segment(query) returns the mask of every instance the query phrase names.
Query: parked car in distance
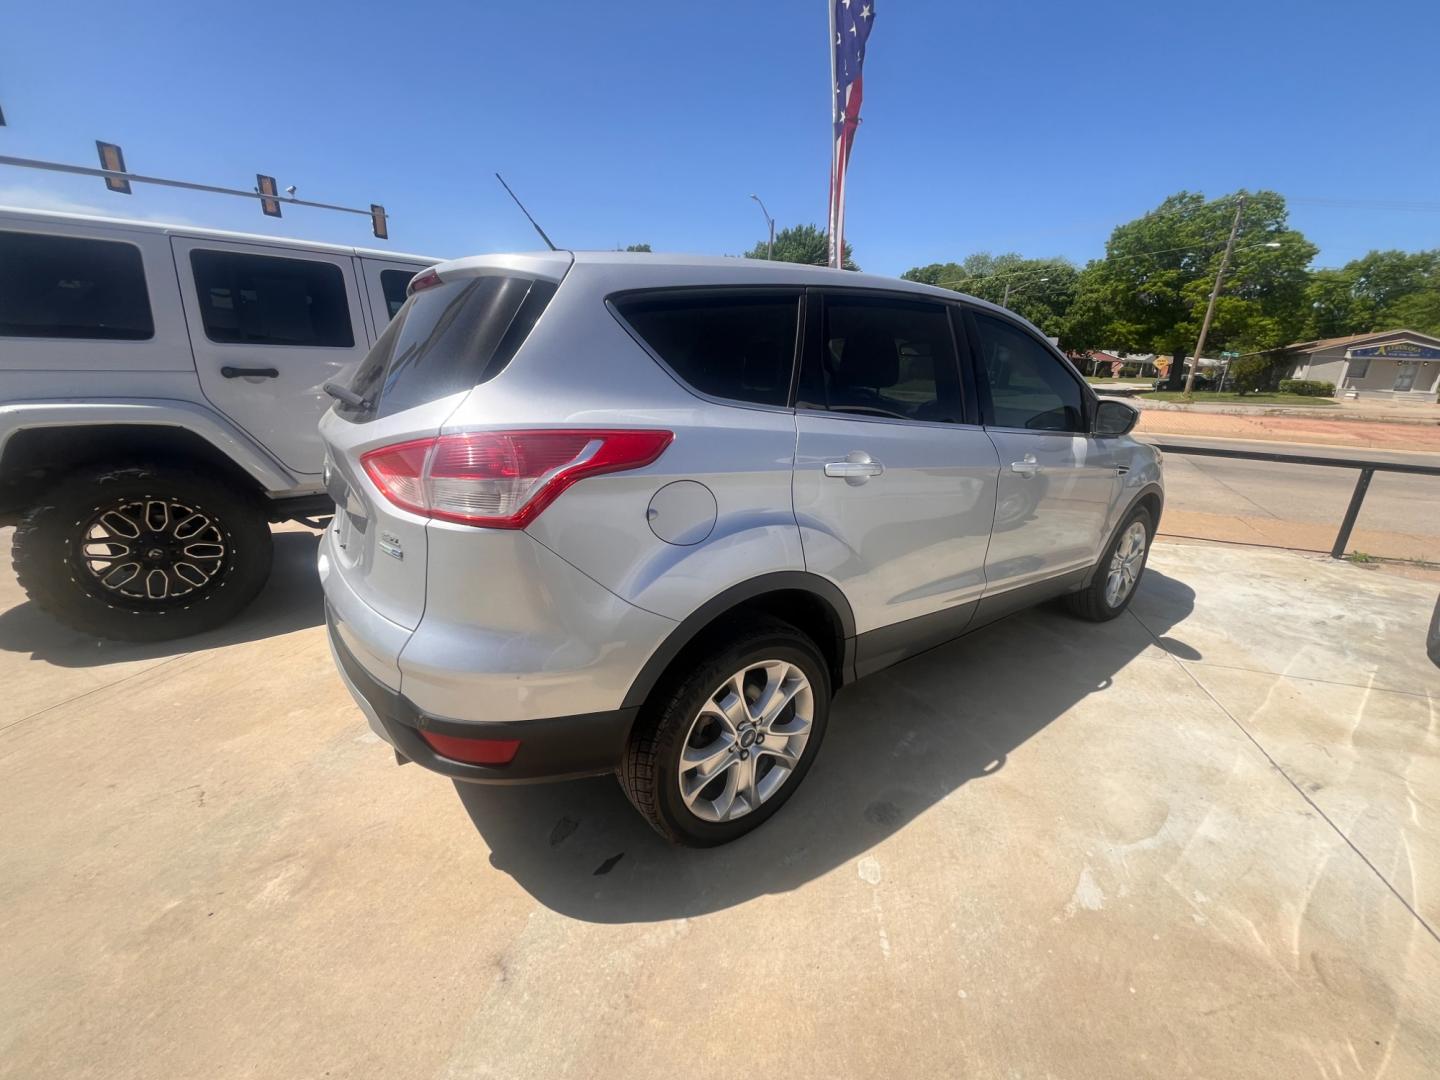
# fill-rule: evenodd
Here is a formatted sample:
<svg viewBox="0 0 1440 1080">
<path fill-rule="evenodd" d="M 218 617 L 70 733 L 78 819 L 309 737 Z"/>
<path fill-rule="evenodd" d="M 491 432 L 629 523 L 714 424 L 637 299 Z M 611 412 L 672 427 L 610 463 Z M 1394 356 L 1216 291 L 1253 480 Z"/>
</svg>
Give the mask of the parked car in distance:
<svg viewBox="0 0 1440 1080">
<path fill-rule="evenodd" d="M 1130 603 L 1163 507 L 1160 454 L 1128 436 L 1138 413 L 1122 401 L 1102 401 L 1033 326 L 991 304 L 920 284 L 822 268 L 759 261 L 557 251 L 448 261 L 415 277 L 406 304 L 322 421 L 329 488 L 339 508 L 319 550 L 330 638 L 339 669 L 375 731 L 404 758 L 459 780 L 508 783 L 615 772 L 632 804 L 668 840 L 694 845 L 723 844 L 765 821 L 794 792 L 815 759 L 838 688 L 1021 608 L 1058 595 L 1087 620 L 1113 619 Z"/>
<path fill-rule="evenodd" d="M 15 524 L 12 562 L 30 600 L 74 628 L 105 637 L 145 642 L 188 635 L 224 623 L 254 598 L 269 577 L 272 521 L 326 516 L 334 510 L 323 488 L 318 419 L 330 403 L 321 386 L 359 363 L 404 300 L 409 279 L 436 260 L 356 248 L 91 216 L 0 208 L 0 524 Z"/>
</svg>

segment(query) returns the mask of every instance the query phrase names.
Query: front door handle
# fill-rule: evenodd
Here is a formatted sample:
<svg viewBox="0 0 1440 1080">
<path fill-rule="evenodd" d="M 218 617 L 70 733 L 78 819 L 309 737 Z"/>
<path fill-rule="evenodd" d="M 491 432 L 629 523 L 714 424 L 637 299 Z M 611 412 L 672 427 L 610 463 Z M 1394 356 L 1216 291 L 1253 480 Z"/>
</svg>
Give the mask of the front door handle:
<svg viewBox="0 0 1440 1080">
<path fill-rule="evenodd" d="M 1033 454 L 1026 454 L 1023 460 L 1011 463 L 1010 467 L 1012 471 L 1020 475 L 1028 477 L 1035 475 L 1039 468 L 1039 464 Z"/>
<path fill-rule="evenodd" d="M 824 463 L 824 472 L 827 477 L 842 478 L 852 485 L 864 484 L 870 477 L 882 475 L 885 467 L 880 463 L 873 461 L 868 454 L 862 451 L 848 453 L 846 460 L 828 462 Z"/>
<path fill-rule="evenodd" d="M 276 378 L 279 374 L 278 370 L 272 367 L 254 368 L 245 368 L 226 365 L 219 370 L 224 378 L 230 379 L 248 377 Z"/>
</svg>

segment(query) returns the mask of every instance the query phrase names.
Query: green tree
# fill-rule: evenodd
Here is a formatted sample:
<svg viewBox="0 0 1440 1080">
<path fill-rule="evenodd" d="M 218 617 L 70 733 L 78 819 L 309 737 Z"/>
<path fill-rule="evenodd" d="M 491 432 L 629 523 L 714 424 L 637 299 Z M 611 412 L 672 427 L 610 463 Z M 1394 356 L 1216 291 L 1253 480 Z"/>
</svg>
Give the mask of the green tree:
<svg viewBox="0 0 1440 1080">
<path fill-rule="evenodd" d="M 779 231 L 775 236 L 773 256 L 775 261 L 822 266 L 827 265 L 829 248 L 828 235 L 812 223 L 790 227 Z M 745 254 L 746 258 L 765 260 L 767 256 L 768 240 L 763 239 Z M 844 269 L 859 270 L 852 257 L 853 250 L 849 242 L 845 240 L 843 254 Z"/>
<path fill-rule="evenodd" d="M 648 253 L 652 251 L 651 245 L 647 243 L 640 243 L 627 245 L 624 250 L 627 252 L 643 252 Z"/>
<path fill-rule="evenodd" d="M 1343 267 L 1315 271 L 1306 290 L 1309 313 L 1304 336 L 1314 339 L 1392 329 L 1411 329 L 1428 333 L 1440 333 L 1440 250 L 1411 252 L 1375 250 Z"/>
<path fill-rule="evenodd" d="M 1075 265 L 1062 258 L 1033 259 L 1012 252 L 996 256 L 985 251 L 971 255 L 961 262 L 938 263 L 910 269 L 901 275 L 905 279 L 952 289 L 998 304 L 1007 304 L 1009 308 L 1037 325 L 1048 335 L 1061 338 L 1062 347 L 1070 347 L 1065 340 L 1068 312 L 1073 302 L 1079 274 Z"/>
<path fill-rule="evenodd" d="M 1194 346 L 1239 196 L 1247 195 L 1236 246 L 1219 298 L 1205 350 L 1212 355 L 1227 349 L 1250 353 L 1295 341 L 1306 324 L 1307 267 L 1317 250 L 1301 233 L 1288 227 L 1285 201 L 1278 193 L 1262 191 L 1207 200 L 1199 193 L 1181 192 L 1168 198 L 1151 213 L 1113 229 L 1104 258 L 1092 262 L 1081 272 L 1062 336 L 1070 348 L 1100 347 L 1184 357 Z M 1182 363 L 1175 363 L 1171 375 L 1181 375 Z"/>
</svg>

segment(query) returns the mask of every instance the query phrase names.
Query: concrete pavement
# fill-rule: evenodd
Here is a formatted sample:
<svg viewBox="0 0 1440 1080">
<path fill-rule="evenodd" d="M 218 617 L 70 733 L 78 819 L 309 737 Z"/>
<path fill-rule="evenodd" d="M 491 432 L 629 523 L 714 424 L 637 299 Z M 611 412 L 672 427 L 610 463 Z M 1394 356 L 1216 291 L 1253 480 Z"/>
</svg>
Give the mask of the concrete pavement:
<svg viewBox="0 0 1440 1080">
<path fill-rule="evenodd" d="M 771 1074 L 799 1077 L 1436 1076 L 1440 1060 L 1440 730 L 1434 709 L 1440 677 L 1423 652 L 1436 586 L 1283 552 L 1160 544 L 1131 615 L 1097 628 L 1048 608 L 1014 618 L 845 690 L 815 769 L 786 809 L 754 836 L 715 852 L 672 850 L 647 830 L 609 779 L 519 789 L 457 788 L 413 766 L 397 768 L 342 691 L 326 654 L 308 534 L 282 533 L 275 580 L 252 612 L 200 642 L 141 648 L 96 644 L 48 623 L 0 579 L 0 827 L 0 1077 L 656 1077 Z"/>
</svg>

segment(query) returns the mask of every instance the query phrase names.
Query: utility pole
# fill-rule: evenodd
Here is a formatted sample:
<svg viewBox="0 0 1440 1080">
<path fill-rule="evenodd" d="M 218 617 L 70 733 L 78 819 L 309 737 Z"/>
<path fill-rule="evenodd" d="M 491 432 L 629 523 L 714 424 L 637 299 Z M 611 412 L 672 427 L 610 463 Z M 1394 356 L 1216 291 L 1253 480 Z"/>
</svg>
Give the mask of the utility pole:
<svg viewBox="0 0 1440 1080">
<path fill-rule="evenodd" d="M 1236 240 L 1246 199 L 1242 194 L 1238 199 L 1230 233 L 1209 299 L 1193 357 L 1193 362 L 1185 380 L 1184 393 L 1187 398 L 1193 394 L 1193 386 L 1212 319 L 1218 295 L 1221 289 L 1223 276 L 1227 268 Z"/>
<path fill-rule="evenodd" d="M 1007 281 L 1005 287 L 1001 306 L 1008 309 L 1008 303 L 1012 289 L 1012 282 Z M 1037 284 L 1048 282 L 1049 277 L 1042 277 L 1037 280 Z"/>
</svg>

